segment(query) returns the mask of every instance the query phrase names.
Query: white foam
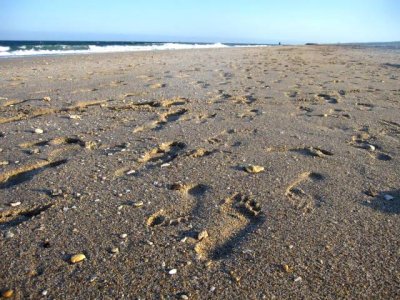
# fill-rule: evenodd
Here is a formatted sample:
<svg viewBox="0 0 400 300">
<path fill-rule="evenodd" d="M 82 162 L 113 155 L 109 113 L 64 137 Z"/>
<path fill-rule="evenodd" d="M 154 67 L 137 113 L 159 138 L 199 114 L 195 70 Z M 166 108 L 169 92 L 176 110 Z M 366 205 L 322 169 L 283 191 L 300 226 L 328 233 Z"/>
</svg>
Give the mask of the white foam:
<svg viewBox="0 0 400 300">
<path fill-rule="evenodd" d="M 0 56 L 21 56 L 44 55 L 50 55 L 73 54 L 103 53 L 122 52 L 149 51 L 165 50 L 196 49 L 221 48 L 231 47 L 221 43 L 209 44 L 189 44 L 167 43 L 164 44 L 148 45 L 136 45 L 138 46 L 131 45 L 109 45 L 105 46 L 89 45 L 89 49 L 85 50 L 49 50 L 41 49 L 40 50 L 41 46 L 37 47 L 39 49 L 19 50 L 8 52 L 11 49 L 8 47 L 0 47 Z"/>
<path fill-rule="evenodd" d="M 220 43 L 214 44 L 182 44 L 170 43 L 166 43 L 161 45 L 157 45 L 123 46 L 119 46 L 115 45 L 103 46 L 89 45 L 90 52 L 100 53 L 107 52 L 121 52 L 140 51 L 144 51 L 167 50 L 190 49 L 218 48 L 229 47 Z"/>
<path fill-rule="evenodd" d="M 267 45 L 226 45 L 221 43 L 209 44 L 192 44 L 170 43 L 163 43 L 165 44 L 142 45 L 109 45 L 103 46 L 93 45 L 89 45 L 87 49 L 74 50 L 70 49 L 66 45 L 62 45 L 60 50 L 55 50 L 43 49 L 42 45 L 35 46 L 35 49 L 26 49 L 26 46 L 22 46 L 17 50 L 10 52 L 10 47 L 6 47 L 0 46 L 0 57 L 28 56 L 45 55 L 54 55 L 77 54 L 102 53 L 125 52 L 148 51 L 176 50 L 193 49 L 227 48 L 228 47 L 270 47 Z"/>
</svg>

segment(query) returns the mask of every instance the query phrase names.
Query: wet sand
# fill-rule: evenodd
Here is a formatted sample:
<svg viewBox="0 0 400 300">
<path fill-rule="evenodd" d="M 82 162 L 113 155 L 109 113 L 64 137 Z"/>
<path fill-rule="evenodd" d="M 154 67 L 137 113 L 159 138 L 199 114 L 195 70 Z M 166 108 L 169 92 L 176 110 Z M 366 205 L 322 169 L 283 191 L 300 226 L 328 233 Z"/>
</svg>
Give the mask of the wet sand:
<svg viewBox="0 0 400 300">
<path fill-rule="evenodd" d="M 14 299 L 369 299 L 400 298 L 400 83 L 400 57 L 395 52 L 322 46 L 192 50 L 25 58 L 0 60 L 0 210 L 0 291 L 12 290 Z"/>
</svg>

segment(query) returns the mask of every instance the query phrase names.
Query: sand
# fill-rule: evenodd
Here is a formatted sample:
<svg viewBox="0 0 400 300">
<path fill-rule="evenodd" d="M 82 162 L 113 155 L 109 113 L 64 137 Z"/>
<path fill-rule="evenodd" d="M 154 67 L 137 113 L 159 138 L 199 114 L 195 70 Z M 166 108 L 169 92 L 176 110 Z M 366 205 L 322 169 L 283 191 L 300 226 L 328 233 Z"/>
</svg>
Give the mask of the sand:
<svg viewBox="0 0 400 300">
<path fill-rule="evenodd" d="M 0 60 L 0 287 L 1 291 L 12 290 L 14 299 L 370 299 L 400 298 L 400 83 L 399 53 L 378 50 L 323 46 L 287 47 L 216 49 L 21 58 Z"/>
</svg>

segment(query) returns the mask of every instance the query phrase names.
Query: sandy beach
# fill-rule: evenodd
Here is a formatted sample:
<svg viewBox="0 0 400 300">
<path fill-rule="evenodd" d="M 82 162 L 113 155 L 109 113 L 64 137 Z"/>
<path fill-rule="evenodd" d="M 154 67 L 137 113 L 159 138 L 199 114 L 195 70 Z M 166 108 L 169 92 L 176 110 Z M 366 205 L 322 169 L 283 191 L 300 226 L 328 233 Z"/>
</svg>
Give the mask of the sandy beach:
<svg viewBox="0 0 400 300">
<path fill-rule="evenodd" d="M 127 53 L 9 58 L 0 60 L 0 291 L 14 299 L 399 299 L 400 291 L 400 59 L 398 52 L 350 47 L 320 46 L 277 46 L 269 47 L 185 50 Z"/>
</svg>

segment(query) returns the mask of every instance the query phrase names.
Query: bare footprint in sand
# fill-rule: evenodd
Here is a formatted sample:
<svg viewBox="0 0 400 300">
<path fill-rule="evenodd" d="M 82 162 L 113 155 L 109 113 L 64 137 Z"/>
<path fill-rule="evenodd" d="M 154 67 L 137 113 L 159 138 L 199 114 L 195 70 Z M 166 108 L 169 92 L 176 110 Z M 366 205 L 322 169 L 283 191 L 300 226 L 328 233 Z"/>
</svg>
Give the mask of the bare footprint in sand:
<svg viewBox="0 0 400 300">
<path fill-rule="evenodd" d="M 285 195 L 293 206 L 296 209 L 300 210 L 304 213 L 309 213 L 313 211 L 320 201 L 314 196 L 309 194 L 308 190 L 311 185 L 317 184 L 324 179 L 323 175 L 313 172 L 304 172 L 297 176 L 297 178 L 286 188 Z"/>
<path fill-rule="evenodd" d="M 257 200 L 248 195 L 244 195 L 240 193 L 237 193 L 225 199 L 218 209 L 218 214 L 214 220 L 211 220 L 210 224 L 206 229 L 207 234 L 202 236 L 195 246 L 195 251 L 200 259 L 220 260 L 229 257 L 237 246 L 244 242 L 248 236 L 252 233 L 265 221 L 265 217 Z"/>
</svg>

